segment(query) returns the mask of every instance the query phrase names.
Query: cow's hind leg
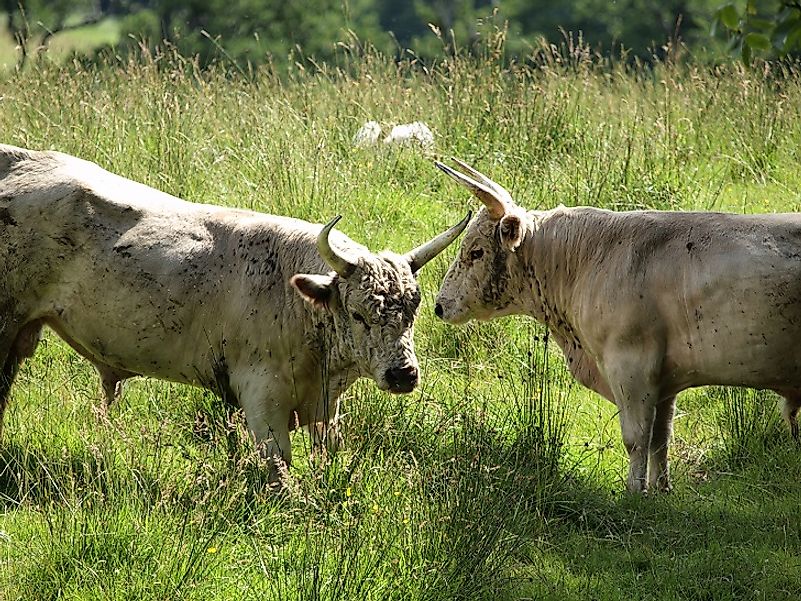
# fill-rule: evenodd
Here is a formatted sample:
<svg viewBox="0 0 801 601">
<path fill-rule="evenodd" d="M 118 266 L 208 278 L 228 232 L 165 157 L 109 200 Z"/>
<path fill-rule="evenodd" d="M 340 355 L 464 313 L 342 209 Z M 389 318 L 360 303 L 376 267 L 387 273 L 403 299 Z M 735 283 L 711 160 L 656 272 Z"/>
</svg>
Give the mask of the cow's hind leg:
<svg viewBox="0 0 801 601">
<path fill-rule="evenodd" d="M 38 344 L 42 327 L 41 322 L 37 320 L 24 325 L 12 336 L 7 338 L 12 341 L 7 347 L 7 351 L 0 355 L 2 362 L 0 369 L 0 435 L 2 432 L 3 418 L 10 394 L 10 390 L 20 366 L 24 359 L 33 355 Z"/>
<path fill-rule="evenodd" d="M 104 409 L 108 409 L 111 405 L 121 394 L 123 381 L 137 375 L 135 373 L 111 367 L 107 365 L 92 361 L 100 376 L 102 389 L 104 394 Z"/>
<path fill-rule="evenodd" d="M 11 386 L 16 376 L 20 362 L 8 354 L 0 367 L 0 435 L 2 435 L 3 419 L 10 393 Z"/>
<path fill-rule="evenodd" d="M 649 490 L 667 492 L 671 490 L 668 457 L 668 447 L 672 434 L 675 405 L 675 395 L 663 400 L 657 405 L 649 450 Z"/>
<path fill-rule="evenodd" d="M 799 411 L 801 408 L 801 391 L 782 391 L 781 393 L 784 399 L 782 410 L 782 414 L 789 427 L 791 434 L 795 440 L 799 440 L 799 427 L 797 419 Z"/>
</svg>

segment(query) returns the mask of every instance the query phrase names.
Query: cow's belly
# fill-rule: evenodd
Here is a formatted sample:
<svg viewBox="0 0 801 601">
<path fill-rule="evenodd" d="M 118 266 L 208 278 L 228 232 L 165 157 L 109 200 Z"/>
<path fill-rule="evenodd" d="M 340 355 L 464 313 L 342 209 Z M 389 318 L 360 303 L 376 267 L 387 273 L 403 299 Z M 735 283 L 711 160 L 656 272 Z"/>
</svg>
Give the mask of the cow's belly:
<svg viewBox="0 0 801 601">
<path fill-rule="evenodd" d="M 160 280 L 129 278 L 118 272 L 113 280 L 95 272 L 73 280 L 65 277 L 61 283 L 50 288 L 36 315 L 92 361 L 139 374 L 186 383 L 210 382 L 214 367 L 211 360 L 220 349 L 221 310 L 213 308 L 213 300 L 208 294 L 194 296 L 170 283 L 169 276 Z"/>
<path fill-rule="evenodd" d="M 102 311 L 98 312 L 95 319 L 89 320 L 82 316 L 72 317 L 68 309 L 59 314 L 48 315 L 44 320 L 56 333 L 90 361 L 143 375 L 184 383 L 195 384 L 213 381 L 213 348 L 208 341 L 201 341 L 189 331 L 171 332 L 160 324 L 144 323 L 140 321 L 123 322 L 107 320 Z"/>
<path fill-rule="evenodd" d="M 304 365 L 297 365 L 294 359 L 298 352 L 297 345 L 302 342 L 297 327 L 288 327 L 281 322 L 287 318 L 287 311 L 261 311 L 252 315 L 244 300 L 235 294 L 226 295 L 224 303 L 212 291 L 196 294 L 159 287 L 158 302 L 155 295 L 129 289 L 128 293 L 102 296 L 97 290 L 83 290 L 83 294 L 58 294 L 43 315 L 44 321 L 90 361 L 151 377 L 214 388 L 221 376 L 233 380 L 235 370 L 243 377 L 255 374 L 280 384 L 294 378 L 294 369 L 305 374 L 309 369 Z"/>
</svg>

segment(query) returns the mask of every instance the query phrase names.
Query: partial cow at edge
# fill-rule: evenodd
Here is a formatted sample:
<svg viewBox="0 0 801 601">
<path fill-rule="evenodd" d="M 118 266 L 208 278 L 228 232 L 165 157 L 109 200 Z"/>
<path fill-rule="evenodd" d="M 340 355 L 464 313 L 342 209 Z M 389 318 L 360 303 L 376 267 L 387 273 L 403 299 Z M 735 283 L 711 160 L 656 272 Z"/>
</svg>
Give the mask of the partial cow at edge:
<svg viewBox="0 0 801 601">
<path fill-rule="evenodd" d="M 142 375 L 203 387 L 242 407 L 251 432 L 270 463 L 270 481 L 280 488 L 282 473 L 291 460 L 289 432 L 295 425 L 310 427 L 316 447 L 337 443 L 338 436 L 319 426 L 337 423 L 339 395 L 360 376 L 371 377 L 381 389 L 397 393 L 413 391 L 418 382 L 418 365 L 413 346 L 413 325 L 421 297 L 414 274 L 456 238 L 469 218 L 405 255 L 386 252 L 377 255 L 333 229 L 337 218 L 324 227 L 295 219 L 209 205 L 191 203 L 108 172 L 94 164 L 59 152 L 37 152 L 0 144 L 0 424 L 14 378 L 23 359 L 34 353 L 43 326 L 47 325 L 98 369 L 109 404 L 125 378 Z"/>
<path fill-rule="evenodd" d="M 583 207 L 528 211 L 516 204 L 507 190 L 455 158 L 459 171 L 437 162 L 438 167 L 468 189 L 485 204 L 467 228 L 458 256 L 444 278 L 434 312 L 450 324 L 514 314 L 530 315 L 548 326 L 576 380 L 617 404 L 623 440 L 629 456 L 628 490 L 635 492 L 670 489 L 667 453 L 677 392 L 701 385 L 725 385 L 774 390 L 785 398 L 783 414 L 794 436 L 798 436 L 797 414 L 801 403 L 801 239 L 801 214 L 740 215 L 704 212 L 635 211 L 619 212 Z"/>
</svg>

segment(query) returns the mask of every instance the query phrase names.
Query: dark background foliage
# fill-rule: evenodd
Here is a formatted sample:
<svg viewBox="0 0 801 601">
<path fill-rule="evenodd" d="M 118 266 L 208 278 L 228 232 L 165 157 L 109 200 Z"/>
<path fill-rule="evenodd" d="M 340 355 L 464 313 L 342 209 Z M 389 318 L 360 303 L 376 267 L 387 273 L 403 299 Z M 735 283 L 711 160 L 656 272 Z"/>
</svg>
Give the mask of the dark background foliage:
<svg viewBox="0 0 801 601">
<path fill-rule="evenodd" d="M 229 61 L 239 68 L 270 62 L 280 68 L 305 58 L 320 64 L 334 60 L 341 48 L 367 44 L 389 55 L 413 55 L 426 61 L 454 51 L 479 52 L 490 32 L 505 31 L 504 53 L 521 59 L 541 44 L 580 40 L 595 51 L 649 61 L 679 47 L 702 60 L 721 57 L 729 49 L 749 60 L 755 52 L 768 56 L 781 56 L 794 51 L 801 39 L 801 11 L 797 2 L 773 0 L 732 3 L 721 7 L 719 0 L 561 0 L 406 0 L 306 0 L 299 2 L 275 0 L 0 0 L 0 10 L 6 13 L 6 30 L 16 43 L 20 64 L 25 62 L 34 48 L 41 50 L 59 33 L 112 19 L 119 34 L 111 49 L 122 56 L 133 48 L 168 43 L 186 56 L 197 56 L 203 65 L 215 60 Z M 95 48 L 90 55 L 109 48 Z"/>
</svg>

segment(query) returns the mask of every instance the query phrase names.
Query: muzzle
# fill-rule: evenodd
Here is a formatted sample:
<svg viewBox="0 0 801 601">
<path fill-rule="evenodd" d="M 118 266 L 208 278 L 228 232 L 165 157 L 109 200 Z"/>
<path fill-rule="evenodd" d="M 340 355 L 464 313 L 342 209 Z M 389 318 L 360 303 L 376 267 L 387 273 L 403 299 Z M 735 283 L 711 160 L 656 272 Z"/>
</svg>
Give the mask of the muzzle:
<svg viewBox="0 0 801 601">
<path fill-rule="evenodd" d="M 407 393 L 413 391 L 419 382 L 419 369 L 414 365 L 408 364 L 401 367 L 392 367 L 385 372 L 385 379 L 388 385 L 389 391 L 393 393 Z"/>
</svg>

